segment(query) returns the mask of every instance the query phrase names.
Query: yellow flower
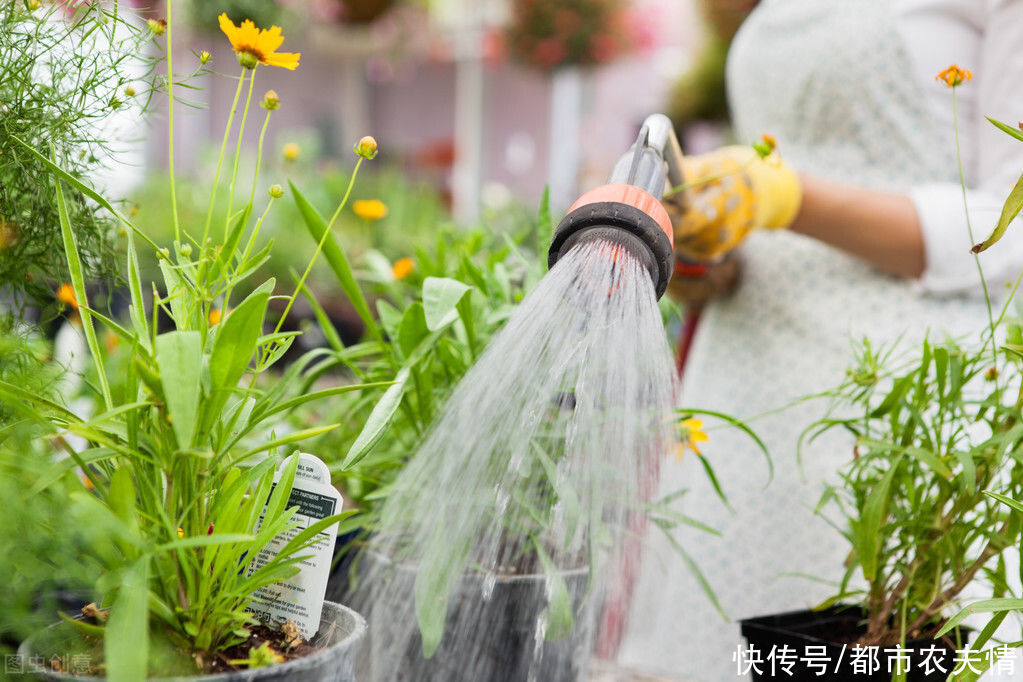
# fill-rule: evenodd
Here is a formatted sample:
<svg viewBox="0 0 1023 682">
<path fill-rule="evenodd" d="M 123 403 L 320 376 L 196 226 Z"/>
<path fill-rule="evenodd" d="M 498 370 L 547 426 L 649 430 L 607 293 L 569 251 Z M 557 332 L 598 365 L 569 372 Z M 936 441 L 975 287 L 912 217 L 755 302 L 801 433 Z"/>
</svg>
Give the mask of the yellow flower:
<svg viewBox="0 0 1023 682">
<path fill-rule="evenodd" d="M 372 199 L 370 200 L 359 200 L 354 202 L 352 208 L 354 213 L 360 217 L 367 220 L 374 221 L 384 218 L 388 213 L 388 209 L 386 205 L 378 199 Z"/>
<path fill-rule="evenodd" d="M 697 447 L 696 443 L 710 440 L 702 429 L 703 425 L 701 420 L 693 418 L 687 418 L 677 425 L 680 437 L 680 441 L 675 449 L 676 458 L 681 461 L 687 448 L 699 455 L 703 456 Z"/>
<path fill-rule="evenodd" d="M 61 284 L 56 293 L 57 299 L 60 303 L 71 307 L 75 310 L 78 310 L 78 302 L 72 285 L 64 283 L 66 284 Z"/>
<path fill-rule="evenodd" d="M 226 14 L 222 13 L 219 17 L 219 24 L 221 29 L 229 39 L 235 52 L 239 55 L 239 62 L 246 68 L 252 69 L 258 64 L 283 67 L 293 71 L 298 66 L 300 53 L 280 53 L 276 52 L 284 40 L 279 26 L 273 26 L 268 30 L 258 29 L 251 20 L 244 20 L 240 27 L 236 27 Z"/>
<path fill-rule="evenodd" d="M 215 308 L 210 310 L 208 317 L 208 322 L 211 327 L 217 325 L 221 321 L 222 317 L 222 313 L 220 309 Z"/>
<path fill-rule="evenodd" d="M 394 278 L 400 280 L 408 276 L 415 269 L 415 262 L 410 258 L 404 257 L 397 260 L 392 267 L 392 273 Z"/>
<path fill-rule="evenodd" d="M 293 142 L 289 142 L 284 145 L 282 149 L 282 153 L 286 161 L 293 161 L 298 158 L 301 152 L 299 145 Z"/>
<path fill-rule="evenodd" d="M 972 80 L 972 72 L 968 70 L 960 68 L 955 64 L 953 64 L 938 74 L 937 79 L 945 82 L 948 87 L 953 88 Z"/>
<path fill-rule="evenodd" d="M 199 53 L 198 57 L 200 62 L 200 64 L 204 65 L 208 63 L 211 58 L 211 54 L 207 51 L 204 50 Z"/>
<path fill-rule="evenodd" d="M 167 24 L 166 19 L 148 19 L 147 22 L 148 27 L 153 33 L 153 34 L 158 36 L 163 34 L 166 30 Z"/>
<path fill-rule="evenodd" d="M 184 532 L 182 528 L 178 526 L 177 531 L 177 535 L 180 540 L 184 537 Z"/>
</svg>

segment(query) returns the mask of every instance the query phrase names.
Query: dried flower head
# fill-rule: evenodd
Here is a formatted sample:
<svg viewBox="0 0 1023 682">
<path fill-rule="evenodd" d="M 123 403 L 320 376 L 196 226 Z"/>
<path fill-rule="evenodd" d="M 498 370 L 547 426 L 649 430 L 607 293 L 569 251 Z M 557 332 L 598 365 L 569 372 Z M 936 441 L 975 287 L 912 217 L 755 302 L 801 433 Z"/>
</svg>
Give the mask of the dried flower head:
<svg viewBox="0 0 1023 682">
<path fill-rule="evenodd" d="M 231 43 L 234 50 L 238 55 L 239 62 L 244 68 L 253 69 L 259 64 L 282 67 L 293 71 L 299 64 L 300 53 L 290 53 L 276 52 L 284 40 L 280 27 L 274 26 L 267 30 L 258 29 L 251 20 L 242 21 L 241 26 L 235 26 L 225 12 L 219 16 L 219 25 Z"/>
<path fill-rule="evenodd" d="M 961 68 L 953 64 L 937 75 L 936 79 L 945 82 L 948 87 L 953 88 L 972 80 L 972 72 Z"/>
</svg>

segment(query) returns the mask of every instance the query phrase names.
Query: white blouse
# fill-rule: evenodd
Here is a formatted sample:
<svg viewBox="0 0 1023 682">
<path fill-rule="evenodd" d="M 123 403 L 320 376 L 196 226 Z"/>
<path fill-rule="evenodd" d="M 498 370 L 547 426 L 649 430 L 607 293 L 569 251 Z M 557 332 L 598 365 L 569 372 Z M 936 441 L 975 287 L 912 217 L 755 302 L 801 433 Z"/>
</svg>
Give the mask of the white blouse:
<svg viewBox="0 0 1023 682">
<path fill-rule="evenodd" d="M 934 77 L 952 62 L 973 72 L 974 80 L 957 89 L 959 129 L 970 219 L 977 242 L 986 238 L 997 222 L 1007 196 L 1023 171 L 1023 142 L 1015 142 L 986 120 L 986 116 L 1014 126 L 1023 121 L 1023 0 L 903 0 L 897 3 L 898 22 L 897 26 L 933 114 L 944 133 L 953 136 L 953 114 L 947 86 Z M 920 282 L 928 291 L 947 292 L 977 288 L 978 278 L 973 258 L 962 246 L 965 225 L 962 194 L 959 182 L 941 182 L 919 185 L 908 190 L 920 216 L 926 251 L 926 269 Z M 992 282 L 1014 281 L 1023 266 L 1023 234 L 1018 216 L 1001 242 L 980 256 L 986 277 Z"/>
<path fill-rule="evenodd" d="M 832 595 L 834 587 L 790 576 L 803 573 L 824 581 L 839 581 L 849 544 L 814 510 L 826 483 L 834 483 L 853 454 L 851 438 L 837 431 L 807 444 L 797 465 L 796 446 L 802 431 L 825 413 L 826 405 L 798 400 L 839 385 L 852 362 L 854 343 L 869 337 L 875 349 L 897 341 L 912 349 L 926 334 L 976 335 L 988 323 L 966 227 L 955 159 L 951 91 L 935 76 L 953 62 L 973 72 L 973 81 L 955 89 L 971 220 L 977 242 L 989 234 L 1023 166 L 1023 145 L 985 121 L 984 115 L 1014 125 L 1023 118 L 1023 0 L 763 0 L 737 34 L 728 58 L 728 83 L 734 124 L 740 140 L 751 141 L 768 132 L 776 137 L 782 156 L 796 169 L 843 183 L 909 195 L 917 206 L 926 244 L 926 271 L 917 283 L 889 276 L 848 255 L 802 235 L 782 231 L 754 234 L 742 245 L 743 278 L 735 295 L 707 307 L 700 321 L 683 379 L 683 405 L 755 419 L 751 425 L 773 453 L 774 478 L 748 438 L 734 429 L 712 429 L 702 448 L 735 512 L 721 505 L 695 456 L 661 466 L 660 496 L 687 488 L 678 509 L 720 531 L 720 538 L 683 526 L 672 534 L 703 570 L 731 621 L 721 619 L 669 542 L 654 530 L 649 531 L 618 660 L 621 664 L 695 682 L 741 679 L 731 658 L 742 641 L 736 619 L 809 607 Z M 1013 281 L 1023 265 L 1023 219 L 1017 219 L 1003 240 L 980 257 L 991 281 Z"/>
</svg>

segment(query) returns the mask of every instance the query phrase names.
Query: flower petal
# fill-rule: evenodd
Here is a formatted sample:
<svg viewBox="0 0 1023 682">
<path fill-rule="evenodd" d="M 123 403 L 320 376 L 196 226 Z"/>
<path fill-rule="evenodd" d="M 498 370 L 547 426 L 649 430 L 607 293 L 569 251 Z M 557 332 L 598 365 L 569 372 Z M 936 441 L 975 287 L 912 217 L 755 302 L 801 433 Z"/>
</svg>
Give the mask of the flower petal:
<svg viewBox="0 0 1023 682">
<path fill-rule="evenodd" d="M 301 53 L 274 53 L 266 56 L 264 63 L 271 66 L 276 66 L 286 68 L 293 71 L 299 64 Z"/>
</svg>

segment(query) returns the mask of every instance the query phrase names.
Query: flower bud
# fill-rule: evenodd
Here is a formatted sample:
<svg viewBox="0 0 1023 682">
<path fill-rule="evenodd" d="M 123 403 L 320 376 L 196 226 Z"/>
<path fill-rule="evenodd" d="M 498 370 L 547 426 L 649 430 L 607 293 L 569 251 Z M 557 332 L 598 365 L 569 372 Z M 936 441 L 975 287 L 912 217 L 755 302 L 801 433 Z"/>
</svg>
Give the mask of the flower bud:
<svg viewBox="0 0 1023 682">
<path fill-rule="evenodd" d="M 274 184 L 269 188 L 268 192 L 271 197 L 275 199 L 283 197 L 284 192 L 283 187 L 279 184 Z"/>
<path fill-rule="evenodd" d="M 356 143 L 354 149 L 354 153 L 357 155 L 366 159 L 372 159 L 378 154 L 378 148 L 376 140 L 371 136 L 365 136 Z"/>
<path fill-rule="evenodd" d="M 253 70 L 258 66 L 259 62 L 256 56 L 249 52 L 243 51 L 237 53 L 238 62 L 244 69 Z"/>
<path fill-rule="evenodd" d="M 135 89 L 131 86 L 130 85 L 125 88 L 124 93 L 127 97 L 133 97 L 136 93 Z"/>
<path fill-rule="evenodd" d="M 275 91 L 271 89 L 266 92 L 260 106 L 269 111 L 272 111 L 278 109 L 280 105 L 280 101 L 279 97 Z"/>
<path fill-rule="evenodd" d="M 208 63 L 211 58 L 211 54 L 205 50 L 199 53 L 199 58 L 200 64 L 204 65 Z"/>
<path fill-rule="evenodd" d="M 289 142 L 283 146 L 282 151 L 285 160 L 290 161 L 297 159 L 301 151 L 299 145 L 293 142 Z"/>
<path fill-rule="evenodd" d="M 180 252 L 183 256 L 187 258 L 192 254 L 193 250 L 191 245 L 186 243 L 180 246 Z"/>
<path fill-rule="evenodd" d="M 158 36 L 163 34 L 166 29 L 167 23 L 165 19 L 148 19 L 147 24 L 149 29 L 153 34 Z"/>
</svg>

